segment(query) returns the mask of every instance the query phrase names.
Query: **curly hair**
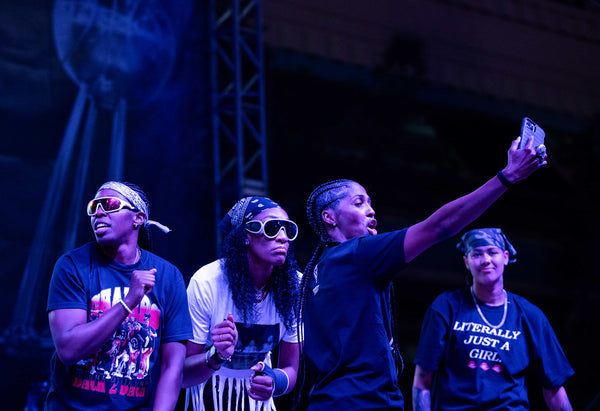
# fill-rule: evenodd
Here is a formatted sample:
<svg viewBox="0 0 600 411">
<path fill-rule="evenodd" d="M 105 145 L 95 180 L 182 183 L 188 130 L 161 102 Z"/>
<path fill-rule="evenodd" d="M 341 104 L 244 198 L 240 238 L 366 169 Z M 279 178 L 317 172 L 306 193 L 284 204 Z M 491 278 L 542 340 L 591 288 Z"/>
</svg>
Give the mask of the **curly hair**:
<svg viewBox="0 0 600 411">
<path fill-rule="evenodd" d="M 256 307 L 256 291 L 250 275 L 247 252 L 248 247 L 245 243 L 246 239 L 246 232 L 243 225 L 232 230 L 224 239 L 221 253 L 223 260 L 222 265 L 235 306 L 242 313 L 243 321 L 247 323 L 257 316 Z M 298 286 L 299 282 L 298 273 L 298 266 L 291 245 L 283 265 L 273 267 L 273 271 L 269 279 L 267 286 L 272 293 L 276 310 L 287 329 L 293 327 L 296 317 L 296 309 L 299 296 Z"/>
</svg>

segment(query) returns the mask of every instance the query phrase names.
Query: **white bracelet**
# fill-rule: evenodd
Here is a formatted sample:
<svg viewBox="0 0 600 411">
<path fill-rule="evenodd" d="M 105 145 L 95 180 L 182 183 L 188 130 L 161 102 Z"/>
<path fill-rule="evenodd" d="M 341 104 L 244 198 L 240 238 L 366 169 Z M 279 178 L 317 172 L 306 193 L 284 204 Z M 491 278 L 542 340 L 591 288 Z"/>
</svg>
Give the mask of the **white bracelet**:
<svg viewBox="0 0 600 411">
<path fill-rule="evenodd" d="M 119 302 L 123 307 L 129 314 L 132 314 L 132 311 L 122 299 L 120 299 Z"/>
</svg>

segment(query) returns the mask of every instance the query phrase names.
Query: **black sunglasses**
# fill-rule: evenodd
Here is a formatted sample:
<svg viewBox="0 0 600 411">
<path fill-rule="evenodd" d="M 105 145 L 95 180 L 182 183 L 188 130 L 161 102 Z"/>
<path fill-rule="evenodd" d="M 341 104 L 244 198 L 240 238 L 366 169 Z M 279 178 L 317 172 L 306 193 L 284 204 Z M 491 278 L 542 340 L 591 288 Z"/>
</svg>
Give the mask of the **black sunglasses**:
<svg viewBox="0 0 600 411">
<path fill-rule="evenodd" d="M 264 222 L 256 220 L 249 221 L 245 225 L 246 232 L 247 231 L 254 234 L 263 234 L 266 238 L 273 239 L 277 236 L 282 229 L 283 229 L 289 241 L 293 241 L 298 236 L 298 227 L 296 223 L 290 220 L 282 219 L 272 219 Z"/>
</svg>

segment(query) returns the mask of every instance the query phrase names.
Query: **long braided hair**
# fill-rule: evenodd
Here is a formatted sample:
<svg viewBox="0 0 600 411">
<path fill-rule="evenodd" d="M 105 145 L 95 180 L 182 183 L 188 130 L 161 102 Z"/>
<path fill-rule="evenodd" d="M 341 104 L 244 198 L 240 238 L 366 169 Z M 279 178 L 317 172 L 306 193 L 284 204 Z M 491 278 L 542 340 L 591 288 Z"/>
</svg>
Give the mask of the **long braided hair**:
<svg viewBox="0 0 600 411">
<path fill-rule="evenodd" d="M 242 315 L 244 323 L 250 322 L 257 315 L 256 291 L 249 272 L 248 255 L 248 246 L 246 242 L 246 233 L 245 226 L 241 225 L 232 229 L 230 233 L 224 238 L 221 253 L 223 261 L 222 265 L 235 306 Z M 298 286 L 298 266 L 290 244 L 285 262 L 279 266 L 275 266 L 267 284 L 268 289 L 272 291 L 276 309 L 284 324 L 289 329 L 294 326 L 294 322 L 297 316 L 296 311 L 299 293 Z"/>
<path fill-rule="evenodd" d="M 310 195 L 307 202 L 307 216 L 310 225 L 319 238 L 319 242 L 311 258 L 307 264 L 301 282 L 297 324 L 298 324 L 298 339 L 299 343 L 304 340 L 304 328 L 301 324 L 304 316 L 307 298 L 310 291 L 310 283 L 317 263 L 326 246 L 335 242 L 329 235 L 321 214 L 325 209 L 330 208 L 336 210 L 341 199 L 345 198 L 351 185 L 358 184 L 354 180 L 338 179 L 323 184 L 317 187 Z M 393 341 L 392 350 L 398 376 L 403 372 L 404 364 L 398 348 L 397 329 L 397 316 L 394 302 L 393 283 L 390 288 L 391 305 L 392 309 L 391 330 Z M 300 382 L 295 401 L 296 409 L 300 406 L 306 378 L 306 359 L 300 343 Z"/>
<path fill-rule="evenodd" d="M 304 308 L 308 293 L 311 275 L 327 243 L 333 242 L 321 217 L 321 212 L 327 208 L 336 209 L 339 201 L 345 197 L 350 186 L 355 181 L 344 179 L 338 179 L 322 184 L 312 191 L 307 201 L 307 216 L 310 226 L 317 235 L 319 239 L 318 244 L 311 258 L 305 268 L 301 283 L 299 305 L 297 310 L 299 317 L 297 322 L 298 326 L 301 324 L 301 319 L 304 313 Z M 303 339 L 303 327 L 299 327 L 298 332 L 298 337 Z"/>
<path fill-rule="evenodd" d="M 298 301 L 297 316 L 297 333 L 300 352 L 299 378 L 300 382 L 297 386 L 296 395 L 294 402 L 296 408 L 300 407 L 300 402 L 302 398 L 306 376 L 306 360 L 303 352 L 304 330 L 302 323 L 306 302 L 310 288 L 310 284 L 313 272 L 320 257 L 327 244 L 333 242 L 321 217 L 321 212 L 327 208 L 336 209 L 340 200 L 346 197 L 349 187 L 356 182 L 346 179 L 338 179 L 322 184 L 312 191 L 307 201 L 307 216 L 310 226 L 317 235 L 319 239 L 318 244 L 311 258 L 305 268 L 300 287 L 300 295 Z"/>
<path fill-rule="evenodd" d="M 138 239 L 138 243 L 139 247 L 144 249 L 148 251 L 152 251 L 152 239 L 151 235 L 150 226 L 146 224 L 142 224 L 139 229 Z M 150 207 L 150 203 L 147 194 L 137 185 L 133 183 L 127 182 L 122 182 L 122 184 L 126 185 L 137 193 L 146 205 L 149 214 Z"/>
</svg>

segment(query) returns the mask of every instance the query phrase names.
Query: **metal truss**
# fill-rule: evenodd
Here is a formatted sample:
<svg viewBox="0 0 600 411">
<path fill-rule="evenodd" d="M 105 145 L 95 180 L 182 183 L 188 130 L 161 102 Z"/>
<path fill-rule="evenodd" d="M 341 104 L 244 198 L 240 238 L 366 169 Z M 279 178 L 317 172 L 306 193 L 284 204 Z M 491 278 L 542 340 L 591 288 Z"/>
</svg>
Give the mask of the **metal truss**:
<svg viewBox="0 0 600 411">
<path fill-rule="evenodd" d="M 220 248 L 221 236 L 218 224 L 229 208 L 241 197 L 252 195 L 267 195 L 267 173 L 265 101 L 263 65 L 262 22 L 262 8 L 259 0 L 210 0 L 210 46 L 213 154 L 214 166 L 214 204 L 217 247 Z"/>
</svg>

